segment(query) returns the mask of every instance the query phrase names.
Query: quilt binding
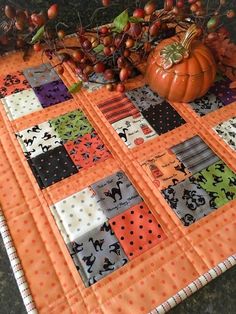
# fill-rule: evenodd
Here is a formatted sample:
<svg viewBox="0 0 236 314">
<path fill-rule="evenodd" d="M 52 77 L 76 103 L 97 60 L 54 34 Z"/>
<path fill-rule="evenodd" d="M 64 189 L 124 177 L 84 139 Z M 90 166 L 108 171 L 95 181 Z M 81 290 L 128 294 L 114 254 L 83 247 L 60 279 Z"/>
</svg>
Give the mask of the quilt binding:
<svg viewBox="0 0 236 314">
<path fill-rule="evenodd" d="M 200 276 L 189 284 L 184 288 L 180 290 L 174 295 L 148 313 L 146 314 L 165 314 L 197 291 L 222 274 L 229 269 L 236 265 L 236 253 L 235 253 Z M 2 237 L 3 241 L 13 272 L 18 287 L 26 309 L 26 312 L 30 314 L 39 314 L 34 302 L 30 289 L 24 274 L 24 270 L 22 266 L 15 247 L 8 227 L 7 222 L 3 214 L 0 203 L 0 233 Z M 14 50 L 9 52 L 4 53 L 4 55 L 9 55 L 13 54 L 18 51 Z M 75 34 L 70 34 L 72 35 L 67 35 L 67 38 L 73 38 Z"/>
<path fill-rule="evenodd" d="M 200 289 L 217 277 L 224 273 L 227 270 L 236 265 L 236 253 L 235 253 L 222 262 L 218 264 L 213 268 L 206 272 L 167 300 L 165 302 L 158 306 L 147 314 L 164 314 L 166 313 L 180 303 Z M 39 314 L 34 303 L 22 266 L 8 228 L 6 221 L 0 206 L 0 233 L 2 237 L 3 241 L 18 287 L 26 309 L 27 313 L 32 314 Z"/>
<path fill-rule="evenodd" d="M 222 262 L 218 264 L 213 268 L 206 272 L 177 293 L 166 301 L 148 313 L 150 314 L 162 314 L 166 313 L 180 303 L 210 282 L 214 279 L 219 276 L 227 270 L 236 265 L 236 254 L 230 255 L 227 259 Z"/>
</svg>

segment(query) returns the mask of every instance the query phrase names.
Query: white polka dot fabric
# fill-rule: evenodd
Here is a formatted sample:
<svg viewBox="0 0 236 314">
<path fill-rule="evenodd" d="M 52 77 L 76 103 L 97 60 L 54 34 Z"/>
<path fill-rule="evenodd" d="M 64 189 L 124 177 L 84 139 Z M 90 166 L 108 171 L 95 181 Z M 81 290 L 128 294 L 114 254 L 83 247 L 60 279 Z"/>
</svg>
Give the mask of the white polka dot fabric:
<svg viewBox="0 0 236 314">
<path fill-rule="evenodd" d="M 29 89 L 7 96 L 2 99 L 5 109 L 10 120 L 14 120 L 21 117 L 32 113 L 40 110 L 43 108 L 36 95 L 33 90 L 34 89 Z"/>
<path fill-rule="evenodd" d="M 48 121 L 43 123 L 24 130 L 18 133 L 17 132 L 17 137 L 22 147 L 24 154 L 28 157 L 32 158 L 38 155 L 48 151 L 62 144 L 62 141 L 54 130 L 50 125 Z"/>
<path fill-rule="evenodd" d="M 66 243 L 68 243 L 83 235 L 105 222 L 107 218 L 98 204 L 91 189 L 85 187 L 85 189 L 51 206 L 51 210 L 54 217 L 59 228 Z"/>
<path fill-rule="evenodd" d="M 137 117 L 130 116 L 112 124 L 113 127 L 120 137 L 129 148 L 132 148 L 139 145 L 143 143 L 149 139 L 158 136 L 154 130 L 143 116 L 141 114 Z"/>
</svg>

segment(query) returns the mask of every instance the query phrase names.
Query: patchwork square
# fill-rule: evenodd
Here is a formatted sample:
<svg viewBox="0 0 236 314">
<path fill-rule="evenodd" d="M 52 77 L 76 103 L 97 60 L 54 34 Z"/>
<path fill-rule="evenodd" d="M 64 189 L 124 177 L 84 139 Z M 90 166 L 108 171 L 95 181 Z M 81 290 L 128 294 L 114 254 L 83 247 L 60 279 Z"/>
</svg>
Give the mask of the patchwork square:
<svg viewBox="0 0 236 314">
<path fill-rule="evenodd" d="M 62 143 L 61 139 L 58 137 L 57 133 L 53 130 L 48 122 L 44 122 L 44 123 L 39 124 L 19 132 L 16 135 L 22 147 L 24 153 L 27 158 L 33 158 L 54 148 L 61 145 Z"/>
<path fill-rule="evenodd" d="M 153 104 L 146 109 L 141 111 L 143 112 L 142 113 L 145 118 L 153 128 L 159 136 L 170 131 L 186 123 L 185 121 L 171 105 L 165 101 L 161 103 L 157 104 Z"/>
<path fill-rule="evenodd" d="M 35 175 L 39 185 L 41 188 L 45 188 L 78 172 L 76 167 L 69 156 L 67 152 L 63 146 L 60 146 L 55 148 L 33 158 L 29 160 L 29 165 L 31 166 L 32 170 Z"/>
<path fill-rule="evenodd" d="M 157 136 L 156 132 L 153 129 L 143 116 L 140 113 L 139 116 L 135 117 L 131 116 L 128 117 L 118 121 L 112 124 L 113 127 L 120 137 L 129 148 L 132 148 L 141 144 L 142 144 L 148 140 L 153 138 Z"/>
<path fill-rule="evenodd" d="M 199 184 L 192 182 L 191 177 L 190 178 L 173 186 L 171 186 L 161 192 L 175 213 L 180 219 L 184 226 L 188 226 L 210 213 L 215 209 L 216 209 L 215 205 L 214 198 L 207 193 Z"/>
<path fill-rule="evenodd" d="M 86 188 L 81 191 L 70 196 L 54 204 L 51 208 L 53 215 L 66 243 L 72 242 L 73 241 L 85 234 L 94 228 L 104 223 L 107 219 L 102 210 L 99 206 L 95 199 L 94 195 L 91 189 Z"/>
<path fill-rule="evenodd" d="M 32 113 L 38 111 L 42 109 L 42 106 L 35 94 L 33 90 L 34 89 L 27 89 L 25 90 L 24 90 L 8 96 L 2 99 L 5 109 L 10 120 L 14 120 L 21 117 Z"/>
<path fill-rule="evenodd" d="M 213 128 L 223 140 L 234 150 L 236 150 L 236 117 L 234 117 L 226 121 L 225 121 Z"/>
<path fill-rule="evenodd" d="M 231 89 L 230 86 L 231 81 L 227 78 L 226 78 L 223 80 L 219 81 L 215 82 L 215 83 L 211 90 L 222 102 L 225 105 L 227 105 L 231 103 L 236 101 L 236 89 Z"/>
<path fill-rule="evenodd" d="M 171 152 L 171 150 L 161 152 L 153 158 L 144 162 L 143 166 L 149 176 L 157 187 L 162 190 L 167 188 L 168 186 L 173 185 L 184 180 L 188 178 L 191 174 L 184 164 L 177 159 L 176 155 Z"/>
<path fill-rule="evenodd" d="M 86 286 L 90 286 L 122 266 L 127 263 L 128 259 L 123 250 L 119 242 L 111 228 L 108 222 L 105 223 L 95 228 L 88 233 L 77 239 L 68 245 L 69 250 L 74 262 L 77 267 Z"/>
<path fill-rule="evenodd" d="M 104 79 L 104 75 L 100 73 L 93 73 L 89 78 L 89 80 L 92 82 L 83 82 L 83 88 L 87 90 L 90 94 L 91 93 L 97 90 L 102 88 L 101 84 L 97 83 L 94 82 L 98 82 L 104 83 L 108 82 Z"/>
<path fill-rule="evenodd" d="M 51 125 L 55 131 L 64 142 L 69 141 L 73 141 L 80 137 L 92 132 L 93 128 L 81 110 L 75 110 L 75 111 L 67 113 L 49 121 Z"/>
<path fill-rule="evenodd" d="M 80 137 L 73 141 L 67 141 L 64 145 L 69 155 L 73 161 L 77 168 L 79 170 L 88 168 L 99 162 L 103 161 L 112 156 L 95 131 L 90 134 L 85 134 L 84 136 Z"/>
<path fill-rule="evenodd" d="M 122 94 L 121 96 L 117 96 L 113 98 L 111 98 L 102 103 L 98 104 L 99 108 L 106 118 L 111 124 L 128 117 L 131 116 L 135 116 L 139 115 L 139 111 L 135 105 L 126 97 Z"/>
<path fill-rule="evenodd" d="M 144 110 L 148 110 L 150 107 L 155 106 L 162 103 L 164 100 L 163 98 L 159 96 L 155 93 L 147 86 L 145 86 L 135 89 L 132 90 L 125 93 L 128 98 L 142 111 Z"/>
<path fill-rule="evenodd" d="M 209 113 L 219 109 L 223 107 L 224 105 L 222 102 L 216 95 L 209 91 L 206 95 L 201 98 L 196 100 L 193 102 L 189 103 L 189 104 L 192 108 L 199 116 L 203 116 Z"/>
<path fill-rule="evenodd" d="M 202 189 L 206 190 L 208 194 L 212 197 L 212 202 L 216 208 L 218 208 L 224 205 L 230 201 L 236 199 L 236 174 L 231 171 L 223 161 L 219 161 L 196 174 L 192 177 L 192 181 L 196 184 L 198 184 Z"/>
<path fill-rule="evenodd" d="M 140 203 L 127 210 L 123 213 L 111 219 L 110 222 L 112 228 L 120 242 L 126 254 L 130 260 L 138 256 L 159 243 L 167 237 L 153 215 L 144 202 Z"/>
<path fill-rule="evenodd" d="M 23 72 L 29 83 L 30 83 L 31 87 L 37 87 L 41 85 L 55 81 L 60 79 L 60 78 L 54 69 L 53 69 L 51 64 L 50 63 L 46 63 L 35 67 L 31 67 L 24 70 Z"/>
<path fill-rule="evenodd" d="M 21 71 L 17 71 L 17 72 L 0 77 L 0 98 L 4 98 L 5 97 L 19 92 L 27 89 L 31 87 L 30 86 L 26 78 Z"/>
<path fill-rule="evenodd" d="M 104 212 L 107 217 L 110 218 L 121 213 L 130 207 L 142 201 L 142 199 L 132 184 L 127 177 L 123 172 L 118 172 L 110 176 L 91 185 L 91 187 L 94 192 L 97 202 L 102 209 L 104 209 Z"/>
<path fill-rule="evenodd" d="M 43 107 L 44 108 L 63 102 L 64 102 L 72 98 L 72 97 L 64 83 L 60 80 L 58 80 L 36 87 L 34 87 L 34 91 Z"/>
<path fill-rule="evenodd" d="M 178 158 L 192 174 L 193 174 L 205 168 L 219 160 L 219 157 L 216 155 L 214 153 L 206 143 L 198 136 L 195 136 L 171 148 L 171 150 L 175 153 Z"/>
</svg>

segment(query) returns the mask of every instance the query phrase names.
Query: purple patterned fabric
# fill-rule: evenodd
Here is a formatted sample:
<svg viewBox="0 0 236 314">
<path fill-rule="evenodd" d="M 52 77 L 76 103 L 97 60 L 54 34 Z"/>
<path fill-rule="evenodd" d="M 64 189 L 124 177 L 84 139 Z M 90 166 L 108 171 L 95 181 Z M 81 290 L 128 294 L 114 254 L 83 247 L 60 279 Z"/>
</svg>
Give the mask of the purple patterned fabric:
<svg viewBox="0 0 236 314">
<path fill-rule="evenodd" d="M 68 91 L 67 88 L 61 80 L 57 80 L 34 88 L 34 90 L 41 104 L 44 108 L 63 102 L 72 98 L 72 97 Z"/>
<path fill-rule="evenodd" d="M 227 79 L 215 82 L 214 86 L 212 87 L 211 92 L 217 96 L 222 102 L 225 105 L 227 105 L 235 101 L 236 101 L 236 89 L 231 89 L 229 86 L 231 82 L 230 80 L 226 78 Z"/>
</svg>

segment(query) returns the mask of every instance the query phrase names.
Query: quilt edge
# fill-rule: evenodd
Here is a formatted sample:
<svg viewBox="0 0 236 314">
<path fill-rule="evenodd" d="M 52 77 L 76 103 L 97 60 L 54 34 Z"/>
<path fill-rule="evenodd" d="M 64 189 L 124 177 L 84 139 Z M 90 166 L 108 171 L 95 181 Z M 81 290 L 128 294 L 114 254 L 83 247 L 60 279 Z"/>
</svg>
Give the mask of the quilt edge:
<svg viewBox="0 0 236 314">
<path fill-rule="evenodd" d="M 210 282 L 219 276 L 232 267 L 236 265 L 236 253 L 235 253 L 206 272 L 195 280 L 189 284 L 184 288 L 180 290 L 174 295 L 148 313 L 149 314 L 164 314 L 166 313 L 183 301 L 192 295 Z"/>
</svg>

